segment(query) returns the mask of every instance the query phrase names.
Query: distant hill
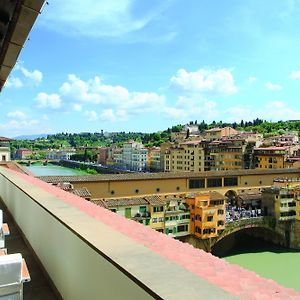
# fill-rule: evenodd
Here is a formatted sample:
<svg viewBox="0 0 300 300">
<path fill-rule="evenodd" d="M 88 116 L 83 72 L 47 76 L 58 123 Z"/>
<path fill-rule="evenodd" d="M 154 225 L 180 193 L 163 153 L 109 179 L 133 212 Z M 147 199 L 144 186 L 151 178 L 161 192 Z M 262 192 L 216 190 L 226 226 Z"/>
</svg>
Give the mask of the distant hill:
<svg viewBox="0 0 300 300">
<path fill-rule="evenodd" d="M 12 138 L 15 140 L 34 140 L 38 138 L 45 138 L 49 135 L 47 134 L 38 134 L 34 135 L 25 135 L 19 136 Z"/>
</svg>

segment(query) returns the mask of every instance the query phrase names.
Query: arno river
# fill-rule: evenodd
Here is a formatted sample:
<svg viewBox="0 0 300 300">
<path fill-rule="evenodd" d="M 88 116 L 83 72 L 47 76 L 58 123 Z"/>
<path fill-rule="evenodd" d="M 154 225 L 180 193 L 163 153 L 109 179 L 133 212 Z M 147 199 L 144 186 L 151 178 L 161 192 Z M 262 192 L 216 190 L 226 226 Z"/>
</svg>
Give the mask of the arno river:
<svg viewBox="0 0 300 300">
<path fill-rule="evenodd" d="M 75 169 L 68 168 L 60 166 L 54 165 L 49 164 L 45 166 L 40 164 L 34 164 L 30 166 L 26 166 L 27 169 L 32 173 L 37 176 L 49 176 L 54 175 L 54 176 L 83 175 L 87 175 L 87 173 L 86 172 Z"/>
<path fill-rule="evenodd" d="M 240 237 L 239 241 L 232 250 L 228 251 L 223 258 L 231 263 L 239 265 L 255 272 L 261 276 L 273 279 L 283 286 L 292 288 L 300 292 L 300 285 L 298 275 L 298 271 L 300 268 L 300 251 L 293 251 L 258 240 L 251 237 Z M 60 176 L 67 175 L 86 175 L 85 172 L 59 166 L 51 165 L 50 164 L 46 166 L 38 165 L 34 165 L 27 167 L 35 176 L 52 175 Z"/>
</svg>

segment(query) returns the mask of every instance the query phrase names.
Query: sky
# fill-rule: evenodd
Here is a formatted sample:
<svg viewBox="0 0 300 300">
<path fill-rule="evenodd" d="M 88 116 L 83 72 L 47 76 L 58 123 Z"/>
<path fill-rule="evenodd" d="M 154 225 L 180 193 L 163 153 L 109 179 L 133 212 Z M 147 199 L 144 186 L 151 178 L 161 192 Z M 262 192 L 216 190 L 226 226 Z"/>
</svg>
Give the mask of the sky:
<svg viewBox="0 0 300 300">
<path fill-rule="evenodd" d="M 16 65 L 0 95 L 0 135 L 10 137 L 22 135 L 39 134 L 112 131 L 156 132 L 178 124 L 184 124 L 194 120 L 209 122 L 215 121 L 232 122 L 249 121 L 258 117 L 268 121 L 291 120 L 300 119 L 300 30 L 300 0 L 100 0 L 49 0 L 34 26 Z"/>
</svg>

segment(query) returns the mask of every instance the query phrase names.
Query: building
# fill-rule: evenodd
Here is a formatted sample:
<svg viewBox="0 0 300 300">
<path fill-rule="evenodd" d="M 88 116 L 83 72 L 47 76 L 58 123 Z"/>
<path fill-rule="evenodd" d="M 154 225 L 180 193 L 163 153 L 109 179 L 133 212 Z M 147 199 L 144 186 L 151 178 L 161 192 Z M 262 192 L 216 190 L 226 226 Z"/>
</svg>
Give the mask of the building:
<svg viewBox="0 0 300 300">
<path fill-rule="evenodd" d="M 239 132 L 231 127 L 218 128 L 217 126 L 217 128 L 213 128 L 211 129 L 205 130 L 203 134 L 202 134 L 204 139 L 209 140 L 214 140 L 219 139 L 223 137 L 238 134 L 238 133 Z"/>
<path fill-rule="evenodd" d="M 204 171 L 204 151 L 202 147 L 201 141 L 188 141 L 180 143 L 178 146 L 174 146 L 166 150 L 164 156 L 164 172 L 199 172 Z"/>
<path fill-rule="evenodd" d="M 276 147 L 272 146 L 270 147 L 262 147 L 254 148 L 254 154 L 255 168 L 258 169 L 273 169 L 284 168 L 285 166 L 285 161 L 288 156 L 289 147 Z"/>
<path fill-rule="evenodd" d="M 33 153 L 31 149 L 21 148 L 20 148 L 16 150 L 15 155 L 15 159 L 28 159 Z"/>
<path fill-rule="evenodd" d="M 148 148 L 148 168 L 150 172 L 159 172 L 163 170 L 161 167 L 161 151 L 160 147 L 151 147 L 153 148 Z"/>
<path fill-rule="evenodd" d="M 102 165 L 106 165 L 107 164 L 107 160 L 109 157 L 109 150 L 111 150 L 107 147 L 101 147 L 98 149 L 97 158 L 97 162 Z"/>
<path fill-rule="evenodd" d="M 0 162 L 10 161 L 11 160 L 11 156 L 10 145 L 11 139 L 4 137 L 0 137 Z"/>
<path fill-rule="evenodd" d="M 166 201 L 163 200 L 161 196 L 155 195 L 150 195 L 152 196 L 147 196 L 144 198 L 149 204 L 150 216 L 151 214 L 150 226 L 153 230 L 154 229 L 159 232 L 165 232 L 165 217 L 166 205 Z"/>
<path fill-rule="evenodd" d="M 225 229 L 225 205 L 226 197 L 221 194 L 217 192 L 207 192 L 209 193 L 195 194 L 191 194 L 187 195 L 186 201 L 189 206 L 190 212 L 190 230 L 191 234 L 201 239 L 205 239 L 209 238 L 216 237 Z"/>
<path fill-rule="evenodd" d="M 129 142 L 123 144 L 123 165 L 126 169 L 134 171 L 143 171 L 147 170 L 148 162 L 148 149 L 144 147 L 143 143 L 133 141 L 129 141 Z"/>
<path fill-rule="evenodd" d="M 165 234 L 166 234 L 175 238 L 188 235 L 190 232 L 190 212 L 188 206 L 185 201 L 185 195 L 172 195 L 164 197 L 166 201 L 165 222 Z"/>
<path fill-rule="evenodd" d="M 262 192 L 262 206 L 265 215 L 274 216 L 277 220 L 282 221 L 296 220 L 300 220 L 300 179 L 296 178 L 290 179 L 284 178 L 282 179 L 278 179 L 274 181 L 274 185 L 272 187 L 263 189 Z"/>
<path fill-rule="evenodd" d="M 72 155 L 76 154 L 76 150 L 72 148 L 70 149 L 64 149 L 60 150 L 54 149 L 50 150 L 47 155 L 47 158 L 53 160 L 68 160 L 72 159 Z"/>
<path fill-rule="evenodd" d="M 244 163 L 243 146 L 238 144 L 236 141 L 228 141 L 216 140 L 209 143 L 205 149 L 205 170 L 217 171 L 224 170 L 236 170 L 244 168 Z"/>
</svg>

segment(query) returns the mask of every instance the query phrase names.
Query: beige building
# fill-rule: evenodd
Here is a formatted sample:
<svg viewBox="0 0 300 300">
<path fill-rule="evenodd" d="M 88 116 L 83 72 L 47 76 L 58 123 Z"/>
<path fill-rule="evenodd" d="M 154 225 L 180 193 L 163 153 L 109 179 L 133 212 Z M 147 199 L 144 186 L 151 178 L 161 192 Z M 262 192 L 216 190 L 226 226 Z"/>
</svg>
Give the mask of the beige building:
<svg viewBox="0 0 300 300">
<path fill-rule="evenodd" d="M 274 185 L 270 188 L 263 189 L 262 194 L 262 207 L 264 210 L 264 214 L 275 217 L 278 221 L 300 220 L 300 178 L 293 178 L 289 179 L 285 178 L 283 179 L 278 179 L 274 181 Z"/>
<path fill-rule="evenodd" d="M 153 148 L 148 148 L 148 167 L 149 171 L 158 172 L 163 170 L 161 167 L 161 149 L 158 147 L 151 147 Z"/>
<path fill-rule="evenodd" d="M 0 161 L 10 161 L 11 159 L 10 143 L 11 139 L 4 137 L 0 137 Z"/>
<path fill-rule="evenodd" d="M 214 140 L 219 139 L 226 136 L 234 135 L 238 133 L 239 132 L 231 127 L 225 127 L 223 128 L 214 128 L 206 130 L 203 135 L 204 139 L 210 140 Z"/>
<path fill-rule="evenodd" d="M 199 172 L 204 171 L 204 151 L 201 145 L 201 141 L 189 141 L 181 143 L 177 146 L 172 147 L 166 150 L 164 157 L 164 172 Z"/>
</svg>

